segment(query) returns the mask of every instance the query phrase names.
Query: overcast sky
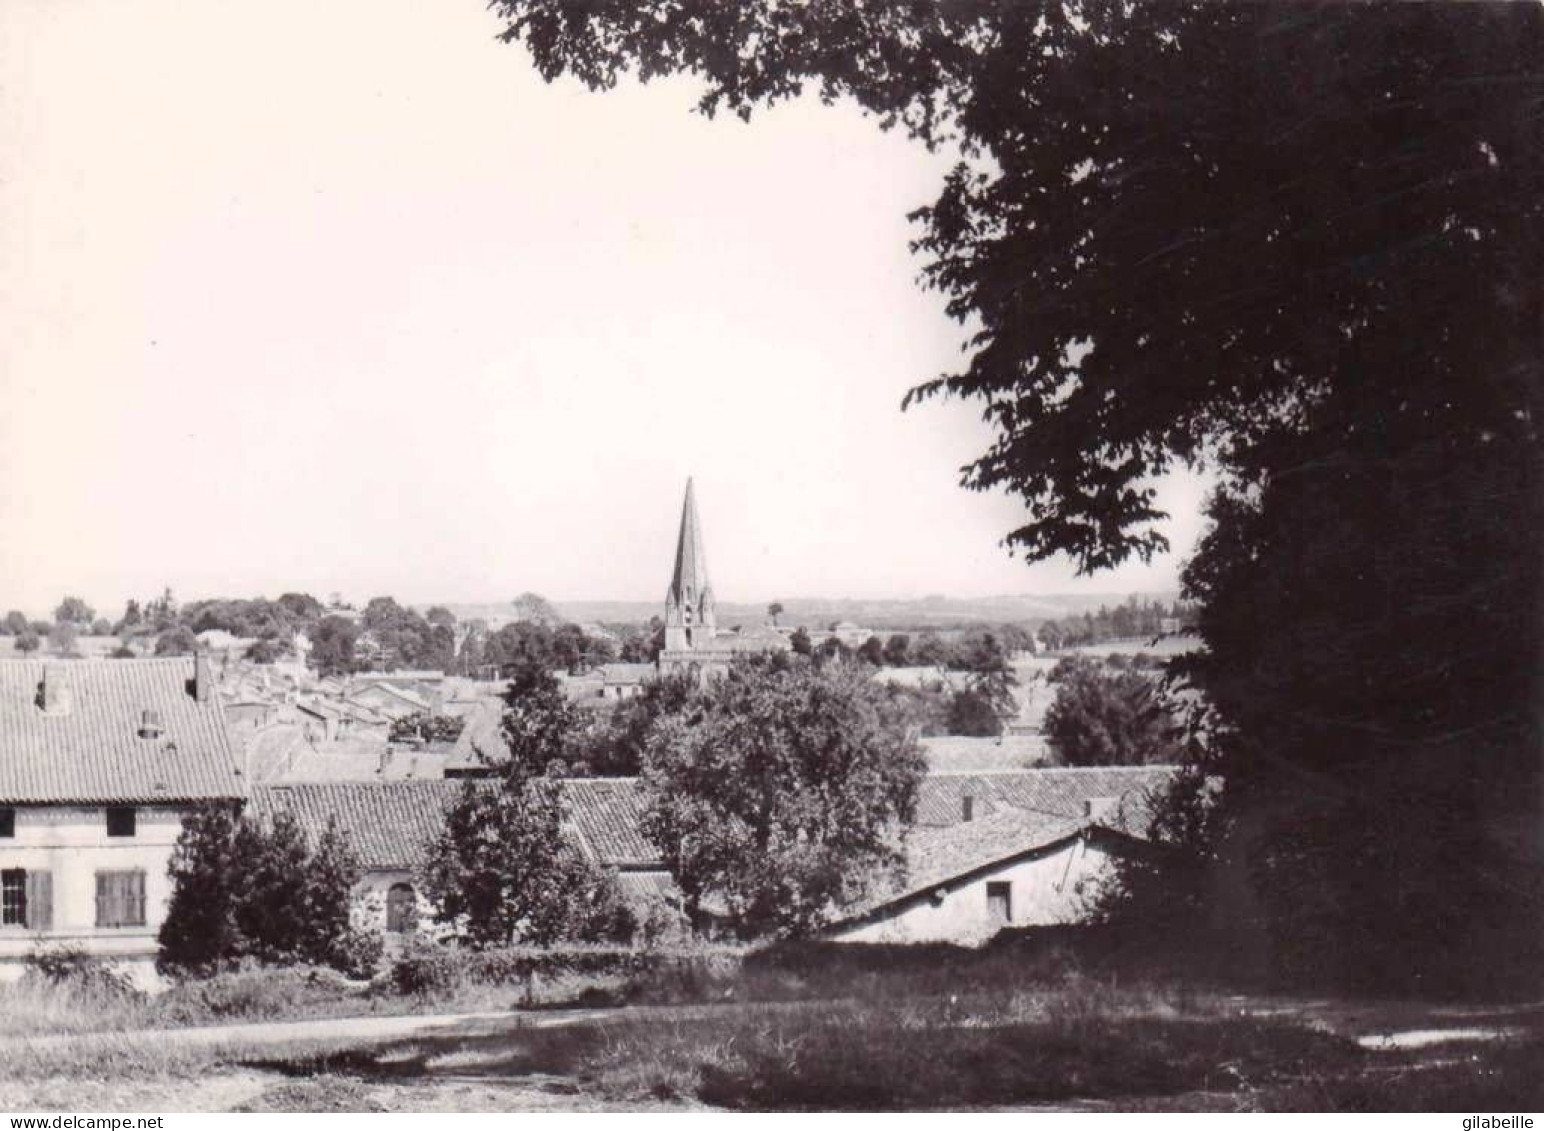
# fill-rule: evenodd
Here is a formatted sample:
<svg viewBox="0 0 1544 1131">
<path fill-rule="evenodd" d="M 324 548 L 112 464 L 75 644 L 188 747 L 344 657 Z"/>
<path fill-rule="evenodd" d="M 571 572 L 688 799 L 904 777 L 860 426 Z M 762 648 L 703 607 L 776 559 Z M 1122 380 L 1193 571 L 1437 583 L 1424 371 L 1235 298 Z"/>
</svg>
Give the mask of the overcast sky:
<svg viewBox="0 0 1544 1131">
<path fill-rule="evenodd" d="M 41 613 L 68 591 L 113 611 L 170 583 L 182 597 L 340 591 L 356 601 L 387 592 L 405 601 L 498 601 L 532 589 L 556 600 L 663 597 L 684 480 L 695 475 L 713 579 L 721 600 L 1170 589 L 1199 529 L 1195 480 L 1167 485 L 1175 556 L 1079 580 L 1066 562 L 1027 567 L 999 546 L 1024 513 L 1011 499 L 962 491 L 957 472 L 989 439 L 972 406 L 898 408 L 905 389 L 959 363 L 961 332 L 917 284 L 905 213 L 935 197 L 945 162 L 846 108 L 794 103 L 745 123 L 692 114 L 693 86 L 674 82 L 593 95 L 571 81 L 547 87 L 479 3 L 3 0 L 0 18 L 0 603 Z"/>
</svg>

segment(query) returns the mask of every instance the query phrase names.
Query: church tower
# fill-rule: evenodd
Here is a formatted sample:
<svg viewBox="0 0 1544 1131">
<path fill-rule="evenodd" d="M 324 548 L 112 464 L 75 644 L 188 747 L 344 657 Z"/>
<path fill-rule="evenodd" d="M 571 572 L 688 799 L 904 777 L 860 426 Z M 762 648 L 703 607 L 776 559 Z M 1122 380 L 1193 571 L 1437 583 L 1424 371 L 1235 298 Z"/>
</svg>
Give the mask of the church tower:
<svg viewBox="0 0 1544 1131">
<path fill-rule="evenodd" d="M 673 572 L 666 600 L 664 652 L 669 653 L 704 652 L 712 649 L 716 633 L 715 603 L 709 579 L 692 481 L 688 479 L 683 507 Z"/>
</svg>

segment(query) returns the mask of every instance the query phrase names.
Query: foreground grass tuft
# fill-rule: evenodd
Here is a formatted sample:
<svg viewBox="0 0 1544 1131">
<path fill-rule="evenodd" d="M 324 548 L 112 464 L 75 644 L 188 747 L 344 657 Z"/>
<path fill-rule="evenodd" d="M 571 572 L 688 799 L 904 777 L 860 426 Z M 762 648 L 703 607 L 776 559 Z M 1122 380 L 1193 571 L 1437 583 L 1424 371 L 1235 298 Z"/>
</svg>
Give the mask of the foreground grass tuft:
<svg viewBox="0 0 1544 1131">
<path fill-rule="evenodd" d="M 749 1007 L 718 1016 L 666 1026 L 630 1024 L 605 1026 L 597 1048 L 586 1057 L 582 1075 L 608 1094 L 642 1097 L 689 1096 L 729 1108 L 848 1110 L 945 1108 L 1095 1098 L 1166 1095 L 1211 1088 L 1232 1088 L 1241 1076 L 1270 1082 L 1359 1060 L 1365 1055 L 1350 1041 L 1297 1026 L 1248 1018 L 1157 1015 L 1129 1002 L 1100 1013 L 1063 994 L 1048 991 L 1000 1002 L 982 997 L 795 1008 Z"/>
</svg>

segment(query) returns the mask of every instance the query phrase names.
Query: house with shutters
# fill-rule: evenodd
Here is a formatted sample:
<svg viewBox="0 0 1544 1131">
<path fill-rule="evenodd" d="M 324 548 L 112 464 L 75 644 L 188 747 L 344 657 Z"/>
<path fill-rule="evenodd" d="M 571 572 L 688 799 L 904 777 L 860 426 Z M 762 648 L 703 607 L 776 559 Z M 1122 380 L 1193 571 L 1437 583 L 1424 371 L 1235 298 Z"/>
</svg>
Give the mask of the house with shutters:
<svg viewBox="0 0 1544 1131">
<path fill-rule="evenodd" d="M 187 812 L 203 805 L 239 805 L 245 788 L 208 660 L 201 658 L 0 663 L 0 977 L 20 975 L 24 959 L 41 944 L 67 945 L 119 961 L 134 973 L 149 973 L 170 892 L 167 866 Z"/>
</svg>

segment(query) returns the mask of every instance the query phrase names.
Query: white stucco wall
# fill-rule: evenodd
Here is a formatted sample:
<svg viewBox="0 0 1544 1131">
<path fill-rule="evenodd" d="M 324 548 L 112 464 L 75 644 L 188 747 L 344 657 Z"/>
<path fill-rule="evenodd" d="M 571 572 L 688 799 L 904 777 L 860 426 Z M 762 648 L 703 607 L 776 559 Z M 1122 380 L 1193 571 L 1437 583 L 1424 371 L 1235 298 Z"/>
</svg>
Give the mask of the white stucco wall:
<svg viewBox="0 0 1544 1131">
<path fill-rule="evenodd" d="M 92 953 L 121 959 L 154 958 L 157 934 L 164 917 L 171 887 L 166 867 L 181 830 L 180 808 L 138 806 L 134 837 L 107 837 L 105 807 L 20 807 L 16 809 L 15 837 L 0 839 L 0 868 L 51 872 L 53 893 L 52 929 L 45 933 L 10 926 L 0 927 L 0 978 L 18 976 L 24 968 L 19 961 L 34 950 L 39 941 L 80 946 Z M 101 929 L 96 926 L 96 872 L 142 870 L 145 875 L 145 926 Z"/>
<path fill-rule="evenodd" d="M 387 924 L 387 900 L 390 889 L 399 882 L 414 886 L 419 930 L 424 930 L 431 926 L 430 919 L 432 908 L 418 891 L 418 885 L 409 871 L 371 870 L 365 872 L 353 890 L 352 922 L 355 928 L 385 932 Z"/>
<path fill-rule="evenodd" d="M 876 943 L 944 942 L 972 945 L 983 943 L 1004 926 L 1044 926 L 1076 923 L 1086 915 L 1088 902 L 1112 860 L 1111 852 L 1101 844 L 1080 838 L 1035 855 L 936 888 L 875 913 L 872 918 L 830 931 L 828 937 L 836 941 Z M 1011 919 L 1006 925 L 990 917 L 986 885 L 999 882 L 1010 883 Z"/>
</svg>

